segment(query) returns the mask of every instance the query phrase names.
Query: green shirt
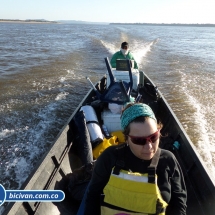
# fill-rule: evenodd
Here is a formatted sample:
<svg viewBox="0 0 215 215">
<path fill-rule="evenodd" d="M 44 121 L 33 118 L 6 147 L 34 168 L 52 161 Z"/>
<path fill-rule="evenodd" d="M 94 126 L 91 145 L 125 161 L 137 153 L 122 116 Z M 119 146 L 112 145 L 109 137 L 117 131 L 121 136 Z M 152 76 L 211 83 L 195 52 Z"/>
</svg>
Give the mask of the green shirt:
<svg viewBox="0 0 215 215">
<path fill-rule="evenodd" d="M 112 57 L 111 62 L 110 62 L 112 67 L 115 68 L 116 68 L 116 60 L 119 59 L 127 59 L 134 60 L 134 68 L 137 69 L 138 69 L 138 67 L 137 63 L 134 58 L 132 54 L 130 53 L 132 52 L 127 52 L 129 53 L 125 56 L 123 55 L 121 51 L 119 51 L 115 53 Z"/>
</svg>

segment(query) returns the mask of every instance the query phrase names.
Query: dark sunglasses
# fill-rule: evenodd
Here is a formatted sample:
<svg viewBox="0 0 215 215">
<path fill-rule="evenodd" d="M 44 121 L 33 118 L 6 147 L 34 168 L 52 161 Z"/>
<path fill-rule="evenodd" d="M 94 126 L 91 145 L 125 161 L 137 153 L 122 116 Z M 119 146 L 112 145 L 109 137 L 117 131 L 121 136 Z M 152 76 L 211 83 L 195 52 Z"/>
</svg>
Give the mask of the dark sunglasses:
<svg viewBox="0 0 215 215">
<path fill-rule="evenodd" d="M 128 135 L 126 136 L 130 137 L 131 141 L 135 144 L 140 145 L 145 145 L 147 142 L 148 141 L 152 143 L 156 142 L 156 141 L 160 136 L 160 129 L 158 130 L 154 133 L 146 137 L 139 137 Z"/>
</svg>

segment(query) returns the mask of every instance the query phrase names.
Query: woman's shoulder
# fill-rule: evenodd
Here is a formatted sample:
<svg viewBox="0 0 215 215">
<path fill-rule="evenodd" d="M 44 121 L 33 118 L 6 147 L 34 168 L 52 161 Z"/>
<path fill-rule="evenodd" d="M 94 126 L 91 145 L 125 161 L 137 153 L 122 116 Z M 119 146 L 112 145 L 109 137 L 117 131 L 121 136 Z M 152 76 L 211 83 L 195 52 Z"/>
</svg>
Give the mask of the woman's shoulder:
<svg viewBox="0 0 215 215">
<path fill-rule="evenodd" d="M 107 148 L 106 148 L 102 154 L 106 154 L 115 156 L 122 151 L 123 151 L 126 146 L 126 144 L 121 144 L 119 145 L 114 145 Z"/>
<path fill-rule="evenodd" d="M 95 166 L 94 171 L 98 174 L 96 175 L 105 175 L 110 173 L 118 158 L 118 153 L 122 151 L 121 149 L 123 149 L 123 145 L 124 144 L 120 145 L 111 146 L 105 149 L 102 153 L 98 158 L 95 164 Z M 101 173 L 102 171 L 102 174 Z"/>
<path fill-rule="evenodd" d="M 125 148 L 126 145 L 124 144 L 119 144 L 121 145 L 117 145 L 111 146 L 105 149 L 99 157 L 98 160 L 107 158 L 112 159 L 117 158 L 120 152 L 121 153 L 122 153 L 124 148 Z"/>
<path fill-rule="evenodd" d="M 165 149 L 161 149 L 161 155 L 171 156 L 175 156 L 174 155 L 171 151 Z"/>
<path fill-rule="evenodd" d="M 160 159 L 163 160 L 176 160 L 175 156 L 171 151 L 163 149 L 161 149 Z"/>
<path fill-rule="evenodd" d="M 161 149 L 160 159 L 159 160 L 158 165 L 158 169 L 160 168 L 164 170 L 164 169 L 168 168 L 166 169 L 172 169 L 173 171 L 176 167 L 177 169 L 179 165 L 177 160 L 175 156 L 172 152 L 167 150 Z"/>
</svg>

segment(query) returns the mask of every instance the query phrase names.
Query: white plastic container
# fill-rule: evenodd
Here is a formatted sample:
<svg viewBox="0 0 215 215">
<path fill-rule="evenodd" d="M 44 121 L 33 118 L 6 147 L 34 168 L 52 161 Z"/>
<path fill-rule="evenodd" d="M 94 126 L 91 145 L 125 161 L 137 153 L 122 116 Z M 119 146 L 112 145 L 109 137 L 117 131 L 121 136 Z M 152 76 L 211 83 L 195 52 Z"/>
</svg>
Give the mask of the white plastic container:
<svg viewBox="0 0 215 215">
<path fill-rule="evenodd" d="M 119 105 L 114 103 L 108 103 L 108 107 L 111 112 L 115 114 L 121 114 L 123 107 L 123 105 Z"/>
<path fill-rule="evenodd" d="M 118 131 L 121 130 L 121 123 L 120 118 L 121 114 L 116 114 L 112 113 L 109 109 L 105 109 L 101 114 L 101 117 L 103 121 L 103 123 L 107 128 L 108 132 L 110 133 L 114 131 Z"/>
<path fill-rule="evenodd" d="M 130 82 L 129 71 L 119 71 L 113 68 L 112 71 L 113 74 L 117 82 L 118 81 L 123 80 L 123 81 Z M 137 87 L 139 83 L 139 70 L 137 69 L 132 69 L 132 73 L 133 85 L 133 89 L 136 90 L 137 90 Z M 107 86 L 109 86 L 110 82 L 109 74 L 107 72 Z"/>
</svg>

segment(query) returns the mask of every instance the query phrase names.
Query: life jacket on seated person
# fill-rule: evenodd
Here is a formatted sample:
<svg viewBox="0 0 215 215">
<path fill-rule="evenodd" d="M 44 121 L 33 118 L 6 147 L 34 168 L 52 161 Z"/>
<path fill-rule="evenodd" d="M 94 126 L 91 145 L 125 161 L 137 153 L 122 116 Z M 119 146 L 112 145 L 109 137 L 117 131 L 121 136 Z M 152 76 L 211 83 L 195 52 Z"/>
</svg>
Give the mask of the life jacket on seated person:
<svg viewBox="0 0 215 215">
<path fill-rule="evenodd" d="M 157 180 L 156 169 L 160 155 L 160 149 L 159 147 L 154 156 L 148 169 L 146 174 L 135 173 L 123 170 L 124 164 L 123 158 L 117 159 L 116 165 L 113 169 L 109 180 L 103 191 L 104 191 L 104 199 L 102 203 L 101 210 L 101 215 L 150 215 L 165 215 L 165 210 L 168 204 L 163 200 L 157 185 Z"/>
</svg>

